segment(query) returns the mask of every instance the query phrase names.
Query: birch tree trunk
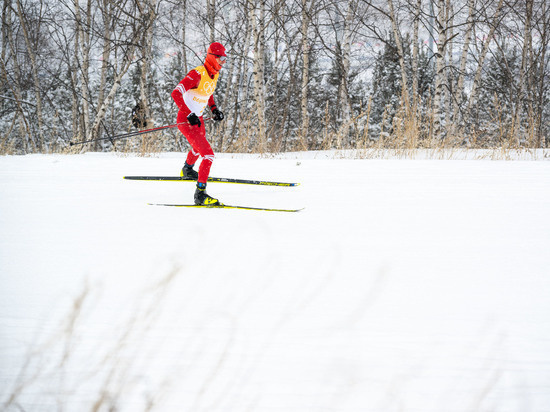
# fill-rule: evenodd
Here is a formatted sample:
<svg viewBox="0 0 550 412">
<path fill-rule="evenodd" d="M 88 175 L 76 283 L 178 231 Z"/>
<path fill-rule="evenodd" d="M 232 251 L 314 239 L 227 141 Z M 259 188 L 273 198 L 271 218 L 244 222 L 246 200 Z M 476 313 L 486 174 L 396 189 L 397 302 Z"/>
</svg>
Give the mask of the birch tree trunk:
<svg viewBox="0 0 550 412">
<path fill-rule="evenodd" d="M 210 44 L 214 42 L 215 42 L 216 36 L 215 29 L 215 25 L 216 5 L 215 0 L 207 0 L 207 16 L 209 29 L 210 31 L 209 36 L 209 40 Z"/>
<path fill-rule="evenodd" d="M 438 15 L 436 21 L 438 32 L 438 39 L 436 45 L 437 50 L 436 55 L 435 91 L 433 102 L 433 113 L 434 137 L 438 142 L 442 137 L 441 116 L 441 108 L 443 95 L 444 75 L 444 69 L 445 43 L 446 39 L 444 22 L 445 16 L 445 0 L 438 0 Z"/>
<path fill-rule="evenodd" d="M 302 121 L 301 138 L 300 138 L 302 149 L 307 151 L 308 147 L 309 115 L 308 110 L 308 94 L 309 74 L 310 66 L 309 62 L 310 54 L 310 49 L 308 37 L 309 18 L 308 14 L 308 0 L 302 0 L 301 3 L 302 8 L 301 15 L 302 57 L 303 61 L 302 72 L 301 95 L 301 117 Z"/>
<path fill-rule="evenodd" d="M 78 89 L 79 76 L 78 73 L 79 69 L 78 66 L 79 36 L 79 32 L 76 25 L 75 27 L 72 61 L 69 66 L 69 77 L 71 81 L 71 95 L 72 131 L 73 137 L 79 136 L 80 140 L 84 140 L 85 136 L 85 133 L 80 120 L 79 106 Z"/>
<path fill-rule="evenodd" d="M 42 111 L 42 102 L 40 88 L 40 84 L 38 76 L 38 66 L 35 51 L 34 53 L 35 48 L 31 43 L 31 41 L 25 16 L 22 9 L 21 1 L 17 0 L 17 10 L 24 37 L 27 52 L 31 62 L 31 67 L 36 103 L 36 110 L 38 125 L 38 133 L 39 137 L 38 146 L 38 150 L 48 150 L 46 140 L 44 134 L 44 129 Z"/>
<path fill-rule="evenodd" d="M 453 44 L 454 17 L 453 4 L 450 0 L 446 0 L 445 35 L 445 39 L 446 43 L 445 47 L 447 52 L 447 64 L 452 67 L 454 63 Z M 454 84 L 454 70 L 445 71 L 445 76 L 446 86 L 443 90 L 444 96 L 444 105 L 446 108 L 445 112 L 446 130 L 448 131 L 453 122 L 452 113 L 453 109 L 452 100 L 452 95 Z"/>
<path fill-rule="evenodd" d="M 186 29 L 187 7 L 187 0 L 182 0 L 182 7 L 183 11 L 182 22 L 182 49 L 183 71 L 185 74 L 189 70 L 188 65 L 186 48 L 187 50 L 186 43 Z"/>
<path fill-rule="evenodd" d="M 74 0 L 76 32 L 77 39 L 76 44 L 76 60 L 77 65 L 80 69 L 81 81 L 82 108 L 83 120 L 83 133 L 88 141 L 93 138 L 93 128 L 90 128 L 90 98 L 88 90 L 89 82 L 90 29 L 91 17 L 91 0 L 87 0 L 86 29 L 82 20 L 82 15 L 79 3 L 79 0 Z"/>
<path fill-rule="evenodd" d="M 258 123 L 258 149 L 262 154 L 267 150 L 265 118 L 265 94 L 263 81 L 264 77 L 264 46 L 262 42 L 263 21 L 258 22 L 256 15 L 256 5 L 249 2 L 250 8 L 250 18 L 253 40 L 253 49 L 254 53 L 253 66 L 254 88 L 256 108 L 256 112 Z M 265 0 L 256 3 L 260 9 L 260 16 L 262 16 L 262 10 L 265 6 Z"/>
<path fill-rule="evenodd" d="M 271 103 L 271 111 L 266 114 L 266 128 L 267 140 L 272 143 L 271 150 L 279 151 L 280 141 L 276 137 L 280 132 L 281 125 L 280 120 L 280 113 L 282 106 L 280 103 L 280 94 L 275 94 Z M 275 23 L 271 37 L 271 45 L 273 51 L 271 60 L 272 61 L 268 86 L 270 90 L 279 90 L 279 75 L 284 76 L 284 71 L 280 69 L 280 65 L 281 57 L 279 52 L 280 48 L 281 34 L 281 25 Z M 271 6 L 270 10 L 270 20 L 277 22 L 282 21 L 281 7 L 284 3 L 280 0 L 276 0 Z"/>
<path fill-rule="evenodd" d="M 417 0 L 416 4 L 416 8 L 413 26 L 413 40 L 412 63 L 412 90 L 413 98 L 412 111 L 413 115 L 416 115 L 417 111 L 419 93 L 418 86 L 419 44 L 419 28 L 420 16 L 422 4 L 422 0 Z"/>
<path fill-rule="evenodd" d="M 228 126 L 225 130 L 225 134 L 224 138 L 225 142 L 231 144 L 232 140 L 236 135 L 240 116 L 240 106 L 239 101 L 240 93 L 243 87 L 243 82 L 245 77 L 243 71 L 243 66 L 247 66 L 244 62 L 244 54 L 247 49 L 246 45 L 233 65 L 236 65 L 235 71 L 238 81 L 234 83 L 233 87 L 228 95 L 227 102 L 231 102 L 233 109 L 233 115 L 231 119 L 232 124 L 230 129 Z M 247 44 L 247 38 L 243 41 Z M 246 23 L 248 26 L 248 18 Z"/>
<path fill-rule="evenodd" d="M 542 6 L 540 22 L 541 43 L 541 54 L 539 60 L 538 82 L 536 117 L 536 131 L 538 135 L 538 144 L 540 148 L 544 148 L 546 143 L 550 141 L 550 136 L 546 137 L 547 141 L 545 142 L 545 136 L 543 128 L 544 107 L 545 91 L 548 86 L 545 81 L 545 74 L 548 67 L 546 57 L 550 44 L 550 8 L 548 2 L 543 2 Z"/>
<path fill-rule="evenodd" d="M 244 13 L 245 17 L 244 35 L 242 41 L 241 51 L 238 58 L 238 68 L 236 71 L 238 78 L 238 82 L 236 82 L 232 92 L 230 101 L 233 103 L 233 108 L 232 125 L 231 129 L 227 128 L 225 140 L 233 143 L 237 134 L 237 127 L 244 117 L 244 110 L 240 104 L 240 99 L 242 94 L 246 94 L 248 98 L 248 81 L 245 86 L 246 74 L 248 70 L 248 65 L 245 58 L 249 55 L 250 41 L 250 20 L 248 17 L 249 13 L 248 9 L 249 5 L 247 0 L 245 3 L 245 9 Z"/>
<path fill-rule="evenodd" d="M 229 102 L 233 92 L 235 88 L 235 81 L 236 73 L 238 73 L 238 69 L 236 64 L 233 63 L 229 65 L 229 72 L 222 75 L 226 78 L 226 86 L 223 92 L 223 98 L 221 101 L 222 105 L 221 110 L 224 111 L 228 102 Z M 220 131 L 220 140 L 218 146 L 219 151 L 223 152 L 223 149 L 225 137 L 228 127 L 228 122 L 226 119 L 222 124 L 218 126 Z"/>
<path fill-rule="evenodd" d="M 487 54 L 489 50 L 489 46 L 492 40 L 500 18 L 500 14 L 502 9 L 503 0 L 499 0 L 495 14 L 493 20 L 490 24 L 490 29 L 487 37 L 484 42 L 480 55 L 478 59 L 478 64 L 474 78 L 471 91 L 469 96 L 467 109 L 468 117 L 471 117 L 471 113 L 475 100 L 476 102 L 478 88 L 481 80 L 482 70 L 485 59 Z"/>
<path fill-rule="evenodd" d="M 343 35 L 341 49 L 341 68 L 342 68 L 340 88 L 341 117 L 342 124 L 341 125 L 340 134 L 347 142 L 349 135 L 351 112 L 351 106 L 349 98 L 349 75 L 350 67 L 351 45 L 351 28 L 355 4 L 353 0 L 349 0 L 348 7 L 344 22 Z"/>
<path fill-rule="evenodd" d="M 13 26 L 11 20 L 11 5 L 6 2 L 5 5 L 5 10 L 6 14 L 3 16 L 5 27 L 4 27 L 6 38 L 7 43 L 12 51 L 14 77 L 15 77 L 13 82 L 9 82 L 8 84 L 13 83 L 11 87 L 17 104 L 17 116 L 19 124 L 19 130 L 22 140 L 22 148 L 25 153 L 37 150 L 38 146 L 32 134 L 21 103 L 23 94 L 22 93 L 21 85 L 22 77 L 21 70 L 18 59 L 17 48 L 13 35 Z M 6 61 L 3 59 L 3 70 L 7 71 L 6 66 L 5 68 Z"/>
<path fill-rule="evenodd" d="M 103 44 L 102 61 L 101 66 L 100 83 L 98 97 L 98 107 L 102 106 L 105 100 L 105 92 L 107 76 L 107 70 L 109 65 L 110 53 L 112 45 L 111 42 L 111 30 L 113 10 L 112 5 L 113 5 L 112 0 L 102 0 L 102 13 L 104 25 Z M 98 125 L 93 128 L 95 136 L 100 137 L 101 135 L 99 127 L 99 123 L 96 124 Z M 94 149 L 98 148 L 96 145 Z"/>
<path fill-rule="evenodd" d="M 457 82 L 452 100 L 454 104 L 453 114 L 452 116 L 453 120 L 450 131 L 450 134 L 454 136 L 458 129 L 459 119 L 459 111 L 463 104 L 464 86 L 464 82 L 469 48 L 474 26 L 473 14 L 474 12 L 474 0 L 468 0 L 468 15 L 466 27 L 464 35 L 464 42 L 460 59 Z"/>
<path fill-rule="evenodd" d="M 399 59 L 401 71 L 402 83 L 402 103 L 405 109 L 405 113 L 408 115 L 410 112 L 410 108 L 408 88 L 408 82 L 407 69 L 405 64 L 404 51 L 401 39 L 401 34 L 398 26 L 397 17 L 395 14 L 393 4 L 393 0 L 388 0 L 388 4 L 393 33 L 399 55 Z"/>
<path fill-rule="evenodd" d="M 283 140 L 282 145 L 283 151 L 287 151 L 288 137 L 291 127 L 290 123 L 291 119 L 290 112 L 291 100 L 293 96 L 293 91 L 297 82 L 297 61 L 299 57 L 298 52 L 293 60 L 290 47 L 293 43 L 293 37 L 289 34 L 287 29 L 283 27 L 283 30 L 285 37 L 286 44 L 285 51 L 289 65 L 289 83 L 286 91 L 286 95 L 284 103 L 284 108 L 282 116 L 282 124 Z"/>
<path fill-rule="evenodd" d="M 524 27 L 524 32 L 521 64 L 516 103 L 514 121 L 514 133 L 517 145 L 521 144 L 521 130 L 523 107 L 529 83 L 527 79 L 528 57 L 532 46 L 531 35 L 531 24 L 533 8 L 533 0 L 526 0 L 526 13 Z"/>
<path fill-rule="evenodd" d="M 23 94 L 21 88 L 21 70 L 17 56 L 17 50 L 13 35 L 13 26 L 11 20 L 11 0 L 5 0 L 4 7 L 2 32 L 5 37 L 3 45 L 8 46 L 12 52 L 13 60 L 13 71 L 14 81 L 7 83 L 12 90 L 13 95 L 17 104 L 17 111 L 15 115 L 14 122 L 16 117 L 19 124 L 19 132 L 21 136 L 22 148 L 25 153 L 36 150 L 37 146 L 30 131 L 29 125 L 25 116 L 25 112 L 21 103 L 23 98 Z M 3 54 L 2 65 L 2 69 L 5 73 L 7 79 L 6 57 L 4 53 L 6 49 L 2 49 Z"/>
<path fill-rule="evenodd" d="M 140 84 L 140 101 L 142 105 L 146 121 L 142 128 L 146 129 L 152 126 L 153 121 L 152 121 L 149 102 L 148 83 L 148 78 L 150 73 L 150 69 L 154 28 L 156 17 L 156 10 L 157 0 L 146 0 L 141 5 L 140 9 L 144 30 L 140 48 L 142 57 L 141 63 Z"/>
<path fill-rule="evenodd" d="M 135 46 L 133 46 L 126 52 L 126 57 L 122 63 L 120 70 L 115 76 L 114 82 L 106 98 L 103 100 L 98 108 L 97 115 L 96 115 L 92 129 L 95 130 L 99 127 L 99 125 L 104 118 L 108 107 L 108 102 L 112 100 L 116 92 L 120 86 L 122 78 L 126 74 L 132 63 L 132 55 L 134 54 Z"/>
<path fill-rule="evenodd" d="M 1 32 L 2 36 L 1 41 L 1 45 L 0 62 L 2 65 L 0 89 L 4 90 L 4 86 L 8 84 L 8 81 L 6 63 L 7 50 L 9 46 L 8 39 L 8 34 L 7 32 L 9 28 L 8 15 L 9 15 L 10 3 L 11 0 L 4 0 L 2 8 L 2 17 Z"/>
</svg>

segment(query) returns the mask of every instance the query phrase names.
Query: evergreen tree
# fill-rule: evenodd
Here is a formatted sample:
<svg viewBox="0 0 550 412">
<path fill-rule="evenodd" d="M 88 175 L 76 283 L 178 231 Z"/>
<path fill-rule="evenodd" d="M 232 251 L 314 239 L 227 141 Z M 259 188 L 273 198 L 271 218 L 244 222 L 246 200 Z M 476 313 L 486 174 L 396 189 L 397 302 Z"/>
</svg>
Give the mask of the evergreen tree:
<svg viewBox="0 0 550 412">
<path fill-rule="evenodd" d="M 516 48 L 509 48 L 504 44 L 496 50 L 494 54 L 487 59 L 487 68 L 483 73 L 479 93 L 478 103 L 476 115 L 478 127 L 482 129 L 483 133 L 492 136 L 499 135 L 496 131 L 504 126 L 509 127 L 513 121 L 514 105 L 516 102 L 515 83 L 519 73 L 521 61 L 521 56 Z"/>
<path fill-rule="evenodd" d="M 372 93 L 372 103 L 370 116 L 373 134 L 375 137 L 380 130 L 384 121 L 384 128 L 387 132 L 393 123 L 393 119 L 401 103 L 402 89 L 402 79 L 398 51 L 394 38 L 390 36 L 386 42 L 383 51 L 379 53 L 376 59 L 371 85 Z M 434 69 L 425 47 L 420 47 L 418 58 L 418 92 L 421 112 L 426 111 L 430 98 L 433 94 Z M 412 95 L 412 82 L 413 74 L 412 70 L 411 41 L 408 36 L 403 39 L 403 46 L 407 76 L 409 80 L 408 91 Z"/>
<path fill-rule="evenodd" d="M 376 59 L 372 82 L 372 95 L 371 118 L 373 125 L 380 124 L 382 121 L 385 113 L 387 118 L 392 119 L 396 112 L 399 103 L 402 90 L 401 71 L 397 48 L 392 36 L 385 44 L 383 51 L 379 53 Z"/>
</svg>

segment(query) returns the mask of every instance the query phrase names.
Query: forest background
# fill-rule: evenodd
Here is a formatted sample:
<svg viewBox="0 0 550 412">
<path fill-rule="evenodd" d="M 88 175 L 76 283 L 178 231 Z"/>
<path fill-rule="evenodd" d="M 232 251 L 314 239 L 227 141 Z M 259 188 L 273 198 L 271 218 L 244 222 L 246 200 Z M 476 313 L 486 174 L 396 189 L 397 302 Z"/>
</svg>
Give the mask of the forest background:
<svg viewBox="0 0 550 412">
<path fill-rule="evenodd" d="M 228 58 L 215 93 L 217 105 L 227 115 L 223 123 L 206 122 L 214 149 L 221 152 L 278 152 L 304 150 L 363 148 L 544 148 L 550 145 L 550 105 L 549 76 L 550 6 L 548 0 L 201 0 L 3 0 L 0 67 L 0 154 L 10 154 L 124 150 L 142 152 L 185 150 L 186 142 L 175 128 L 130 139 L 102 140 L 85 145 L 70 146 L 70 142 L 99 139 L 136 130 L 133 121 L 142 129 L 175 123 L 177 108 L 169 95 L 186 73 L 203 62 L 208 44 L 217 40 L 226 46 Z"/>
</svg>

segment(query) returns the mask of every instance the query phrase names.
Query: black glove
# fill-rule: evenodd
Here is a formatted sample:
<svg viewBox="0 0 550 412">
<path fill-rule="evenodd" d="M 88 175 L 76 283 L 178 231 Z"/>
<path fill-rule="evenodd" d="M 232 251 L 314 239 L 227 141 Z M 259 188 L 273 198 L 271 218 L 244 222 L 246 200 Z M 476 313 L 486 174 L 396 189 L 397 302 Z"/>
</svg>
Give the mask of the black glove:
<svg viewBox="0 0 550 412">
<path fill-rule="evenodd" d="M 188 122 L 191 126 L 195 125 L 199 127 L 201 127 L 201 122 L 198 116 L 194 113 L 191 113 L 187 116 Z"/>
<path fill-rule="evenodd" d="M 213 116 L 212 118 L 217 121 L 220 121 L 224 119 L 224 114 L 219 109 L 215 108 L 212 111 Z"/>
</svg>

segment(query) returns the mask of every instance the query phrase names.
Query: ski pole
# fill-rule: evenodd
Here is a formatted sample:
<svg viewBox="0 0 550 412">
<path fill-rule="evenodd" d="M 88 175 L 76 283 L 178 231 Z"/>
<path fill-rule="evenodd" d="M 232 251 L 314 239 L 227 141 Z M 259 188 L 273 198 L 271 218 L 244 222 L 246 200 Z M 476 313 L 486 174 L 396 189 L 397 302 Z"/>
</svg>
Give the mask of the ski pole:
<svg viewBox="0 0 550 412">
<path fill-rule="evenodd" d="M 183 122 L 174 124 L 162 126 L 154 128 L 117 135 L 83 141 L 77 142 L 69 142 L 69 146 L 79 145 L 94 142 L 107 140 L 112 141 L 120 139 L 128 138 L 148 133 L 170 128 L 173 128 L 183 124 L 187 124 L 189 122 Z M 205 118 L 202 120 L 209 120 L 213 118 Z"/>
</svg>

